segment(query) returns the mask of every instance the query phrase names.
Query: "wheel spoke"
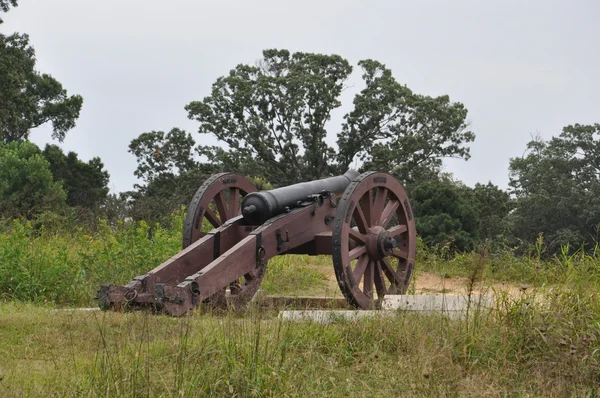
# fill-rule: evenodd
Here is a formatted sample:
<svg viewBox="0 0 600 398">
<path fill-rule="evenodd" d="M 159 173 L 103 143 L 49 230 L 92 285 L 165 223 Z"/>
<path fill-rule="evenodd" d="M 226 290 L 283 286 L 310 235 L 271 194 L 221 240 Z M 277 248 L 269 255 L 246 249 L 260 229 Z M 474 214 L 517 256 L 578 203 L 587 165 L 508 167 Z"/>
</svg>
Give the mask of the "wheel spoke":
<svg viewBox="0 0 600 398">
<path fill-rule="evenodd" d="M 360 205 L 358 204 L 357 204 L 354 211 L 354 218 L 357 225 L 361 233 L 367 233 L 367 232 L 369 225 L 366 219 L 362 209 Z"/>
<path fill-rule="evenodd" d="M 228 214 L 228 219 L 230 219 L 237 216 L 241 214 L 241 210 L 239 208 L 239 189 L 237 188 L 230 188 L 229 191 Z"/>
<path fill-rule="evenodd" d="M 408 259 L 408 252 L 405 250 L 398 249 L 396 248 L 391 251 L 392 256 L 396 258 L 403 259 Z"/>
<path fill-rule="evenodd" d="M 363 243 L 363 245 L 366 241 L 366 236 L 358 231 L 357 229 L 351 228 L 350 227 L 349 234 L 350 238 L 354 239 L 356 242 Z"/>
<path fill-rule="evenodd" d="M 208 220 L 213 226 L 215 229 L 223 224 L 221 222 L 216 215 L 210 208 L 207 208 L 203 211 L 205 211 L 205 216 Z"/>
<path fill-rule="evenodd" d="M 371 212 L 371 225 L 377 224 L 378 219 L 381 215 L 383 211 L 388 191 L 387 188 L 378 187 L 376 193 L 375 200 Z"/>
<path fill-rule="evenodd" d="M 381 266 L 386 276 L 392 285 L 392 286 L 401 284 L 401 281 L 399 277 L 389 262 L 390 261 L 386 258 L 385 258 L 381 260 Z"/>
<path fill-rule="evenodd" d="M 365 272 L 367 266 L 369 262 L 369 258 L 367 255 L 363 255 L 365 256 L 360 257 L 357 262 L 354 270 L 352 273 L 352 277 L 354 280 L 356 285 L 359 285 Z"/>
<path fill-rule="evenodd" d="M 368 297 L 371 299 L 373 298 L 373 290 L 374 268 L 374 263 L 370 261 L 369 260 L 364 276 L 363 289 L 363 293 Z"/>
<path fill-rule="evenodd" d="M 399 225 L 391 228 L 387 231 L 390 233 L 391 237 L 395 237 L 402 233 L 406 232 L 407 230 L 407 226 L 405 225 Z"/>
<path fill-rule="evenodd" d="M 223 224 L 228 218 L 226 203 L 223 191 L 219 191 L 219 193 L 215 196 L 214 200 L 218 211 L 220 220 Z"/>
<path fill-rule="evenodd" d="M 386 228 L 398 208 L 400 204 L 398 200 L 392 199 L 394 200 L 390 200 L 383 211 L 381 215 L 380 221 L 380 225 L 384 228 Z"/>
<path fill-rule="evenodd" d="M 380 297 L 380 298 L 385 295 L 387 289 L 386 288 L 382 270 L 380 263 L 381 262 L 376 262 L 378 263 L 373 263 L 374 267 L 374 280 L 377 293 L 378 297 Z"/>
<path fill-rule="evenodd" d="M 351 261 L 366 253 L 366 246 L 357 246 L 349 252 L 349 260 Z"/>
<path fill-rule="evenodd" d="M 361 208 L 362 208 L 367 224 L 367 228 L 373 225 L 372 215 L 373 197 L 373 189 L 369 189 L 366 196 L 364 194 L 361 200 L 362 202 Z"/>
</svg>

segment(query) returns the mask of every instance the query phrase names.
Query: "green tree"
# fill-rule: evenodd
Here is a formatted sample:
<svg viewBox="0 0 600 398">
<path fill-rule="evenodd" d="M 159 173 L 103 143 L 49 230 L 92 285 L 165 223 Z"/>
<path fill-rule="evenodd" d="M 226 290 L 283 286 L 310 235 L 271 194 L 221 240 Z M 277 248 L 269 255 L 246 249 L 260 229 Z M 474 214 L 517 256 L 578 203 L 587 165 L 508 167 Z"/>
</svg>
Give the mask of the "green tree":
<svg viewBox="0 0 600 398">
<path fill-rule="evenodd" d="M 431 97 L 414 93 L 407 87 L 401 84 L 392 76 L 392 72 L 382 63 L 369 59 L 360 61 L 366 86 L 354 99 L 354 109 L 346 115 L 342 130 L 338 137 L 339 152 L 338 159 L 342 170 L 347 168 L 355 159 L 364 162 L 363 169 L 373 169 L 392 173 L 402 181 L 408 183 L 415 181 L 414 177 L 440 169 L 443 158 L 470 158 L 469 148 L 464 145 L 473 141 L 475 136 L 466 126 L 467 109 L 460 103 L 452 103 L 447 95 L 436 97 Z"/>
<path fill-rule="evenodd" d="M 82 97 L 78 95 L 68 96 L 67 92 L 58 81 L 48 74 L 41 74 L 35 70 L 36 59 L 34 49 L 29 44 L 29 35 L 15 33 L 8 36 L 0 34 L 0 132 L 4 143 L 19 140 L 27 140 L 31 130 L 44 124 L 50 122 L 53 127 L 52 137 L 62 142 L 67 132 L 74 127 L 79 116 L 83 101 Z M 4 2 L 2 7 L 7 9 L 8 3 Z"/>
<path fill-rule="evenodd" d="M 527 151 L 522 157 L 510 159 L 510 185 L 516 198 L 516 208 L 514 213 L 515 235 L 526 243 L 534 243 L 540 232 L 544 236 L 548 249 L 548 253 L 554 253 L 567 243 L 578 247 L 582 244 L 591 248 L 597 240 L 600 223 L 600 124 L 588 125 L 576 124 L 565 126 L 559 136 L 546 141 L 537 137 L 527 144 Z"/>
<path fill-rule="evenodd" d="M 138 166 L 134 174 L 144 182 L 134 186 L 135 190 L 126 193 L 129 203 L 128 210 L 130 215 L 136 220 L 143 219 L 150 222 L 168 223 L 170 214 L 189 202 L 198 188 L 209 175 L 216 171 L 215 167 L 198 161 L 194 157 L 196 143 L 189 133 L 177 128 L 173 128 L 166 134 L 162 131 L 152 131 L 143 133 L 131 141 L 129 148 L 129 152 L 136 156 Z"/>
<path fill-rule="evenodd" d="M 426 244 L 432 246 L 444 246 L 460 250 L 471 250 L 478 239 L 479 222 L 477 207 L 473 195 L 473 190 L 462 183 L 453 179 L 448 174 L 441 174 L 437 178 L 433 178 L 413 184 L 410 194 L 411 202 L 414 212 L 417 232 Z"/>
<path fill-rule="evenodd" d="M 16 0 L 0 0 L 0 11 L 5 13 L 8 12 L 11 6 L 13 7 L 17 7 L 18 3 L 17 5 L 18 1 Z M 3 22 L 2 18 L 0 18 L 0 24 L 4 23 Z"/>
<path fill-rule="evenodd" d="M 100 158 L 96 157 L 92 158 L 89 162 L 85 162 L 79 159 L 76 153 L 71 151 L 66 156 L 61 148 L 55 145 L 47 144 L 43 152 L 43 155 L 50 165 L 50 169 L 55 181 L 60 181 L 67 195 L 67 205 L 74 207 L 81 207 L 92 210 L 96 210 L 103 204 L 107 197 L 109 190 L 108 186 L 109 180 L 109 175 L 104 166 Z"/>
<path fill-rule="evenodd" d="M 211 94 L 200 101 L 190 102 L 185 108 L 190 119 L 200 122 L 199 132 L 203 134 L 213 134 L 218 140 L 227 144 L 227 150 L 209 146 L 200 146 L 200 152 L 212 162 L 234 168 L 246 174 L 265 175 L 275 185 L 288 184 L 304 180 L 319 179 L 331 174 L 336 151 L 325 142 L 326 133 L 325 124 L 330 120 L 331 112 L 341 105 L 338 98 L 344 88 L 344 83 L 353 70 L 348 61 L 337 55 L 326 55 L 270 49 L 263 51 L 263 59 L 255 66 L 240 64 L 226 76 L 219 77 L 213 85 Z"/>
<path fill-rule="evenodd" d="M 44 211 L 60 211 L 65 205 L 66 195 L 60 183 L 54 181 L 49 163 L 43 156 L 40 150 L 35 144 L 28 142 L 14 142 L 7 144 L 0 143 L 0 214 L 6 218 L 21 217 L 31 218 Z"/>
<path fill-rule="evenodd" d="M 430 170 L 439 166 L 445 157 L 469 158 L 469 149 L 463 145 L 474 140 L 474 134 L 466 129 L 465 119 L 468 112 L 461 103 L 451 103 L 448 96 L 430 97 L 416 94 L 396 81 L 385 65 L 373 60 L 360 61 L 366 86 L 354 99 L 354 109 L 345 116 L 345 121 L 338 135 L 338 152 L 325 142 L 326 134 L 325 125 L 330 119 L 332 111 L 341 105 L 339 98 L 353 67 L 341 56 L 306 53 L 270 49 L 263 51 L 263 58 L 257 66 L 239 65 L 213 84 L 211 94 L 200 101 L 193 101 L 186 106 L 188 117 L 200 123 L 199 133 L 212 134 L 228 147 L 200 146 L 200 153 L 213 162 L 235 171 L 240 170 L 246 174 L 266 175 L 274 185 L 289 184 L 303 180 L 316 179 L 344 171 L 356 160 L 364 162 L 363 168 L 392 172 L 405 181 L 419 170 Z"/>
<path fill-rule="evenodd" d="M 511 232 L 511 227 L 508 221 L 508 216 L 514 205 L 509 193 L 501 189 L 490 182 L 484 184 L 476 183 L 472 191 L 472 196 L 476 210 L 476 215 L 479 224 L 477 236 L 480 241 L 484 240 L 499 241 L 505 240 Z"/>
<path fill-rule="evenodd" d="M 150 181 L 158 176 L 167 174 L 174 175 L 181 173 L 185 173 L 197 167 L 198 163 L 193 158 L 195 142 L 189 133 L 174 127 L 166 134 L 162 131 L 154 131 L 143 133 L 132 141 L 129 146 L 129 152 L 135 155 L 137 159 L 138 167 L 133 174 L 147 182 Z"/>
</svg>

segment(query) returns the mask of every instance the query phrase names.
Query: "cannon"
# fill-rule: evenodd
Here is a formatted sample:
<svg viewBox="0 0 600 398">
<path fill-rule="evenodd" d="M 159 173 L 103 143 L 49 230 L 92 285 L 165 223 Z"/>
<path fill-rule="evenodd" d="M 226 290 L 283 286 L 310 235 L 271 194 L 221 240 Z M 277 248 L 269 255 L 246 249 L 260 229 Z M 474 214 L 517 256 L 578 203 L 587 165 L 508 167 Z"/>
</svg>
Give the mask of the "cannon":
<svg viewBox="0 0 600 398">
<path fill-rule="evenodd" d="M 379 309 L 385 294 L 405 294 L 413 272 L 416 249 L 416 234 L 414 217 L 405 188 L 391 175 L 381 172 L 360 173 L 349 169 L 345 174 L 259 192 L 248 178 L 234 173 L 219 173 L 208 178 L 196 192 L 188 208 L 183 230 L 182 250 L 152 270 L 122 286 L 104 284 L 97 293 L 101 309 L 125 309 L 145 307 L 174 316 L 183 316 L 204 303 L 216 307 L 243 308 L 255 295 L 265 274 L 269 259 L 286 254 L 330 255 L 339 287 L 348 303 L 357 309 Z"/>
</svg>

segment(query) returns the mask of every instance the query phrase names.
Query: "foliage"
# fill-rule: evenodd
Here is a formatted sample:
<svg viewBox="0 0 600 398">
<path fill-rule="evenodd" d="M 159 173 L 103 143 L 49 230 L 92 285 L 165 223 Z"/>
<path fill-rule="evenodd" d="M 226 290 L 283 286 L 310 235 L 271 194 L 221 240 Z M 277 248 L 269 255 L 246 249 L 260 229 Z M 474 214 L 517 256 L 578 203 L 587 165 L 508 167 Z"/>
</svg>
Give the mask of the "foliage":
<svg viewBox="0 0 600 398">
<path fill-rule="evenodd" d="M 175 175 L 189 172 L 198 166 L 193 157 L 193 149 L 195 142 L 189 133 L 174 127 L 166 134 L 162 131 L 154 131 L 143 133 L 132 141 L 129 146 L 129 152 L 135 155 L 137 159 L 138 166 L 134 173 L 135 176 L 148 182 L 163 175 Z"/>
<path fill-rule="evenodd" d="M 64 207 L 66 195 L 60 183 L 53 181 L 50 165 L 36 145 L 28 142 L 13 142 L 6 144 L 0 143 L 0 213 L 4 217 L 21 217 L 31 218 L 36 214 L 49 210 L 59 211 Z"/>
<path fill-rule="evenodd" d="M 354 109 L 345 116 L 345 122 L 338 137 L 339 152 L 338 157 L 342 171 L 356 159 L 365 162 L 362 168 L 394 173 L 403 182 L 414 181 L 413 172 L 422 168 L 428 170 L 438 170 L 444 157 L 470 158 L 469 148 L 464 145 L 475 140 L 475 135 L 467 129 L 466 123 L 467 109 L 460 103 L 452 103 L 447 95 L 436 97 L 430 97 L 414 93 L 407 87 L 400 84 L 385 65 L 377 61 L 368 59 L 358 62 L 364 72 L 362 76 L 366 86 L 354 99 Z"/>
<path fill-rule="evenodd" d="M 17 7 L 18 3 L 18 1 L 16 0 L 0 0 L 0 11 L 5 13 L 8 12 L 11 6 L 13 7 Z M 4 23 L 3 22 L 2 18 L 0 18 L 0 24 Z"/>
<path fill-rule="evenodd" d="M 331 112 L 340 105 L 338 98 L 352 69 L 349 63 L 339 55 L 326 55 L 270 49 L 263 51 L 263 59 L 255 66 L 240 64 L 226 76 L 220 77 L 212 84 L 212 93 L 201 101 L 192 101 L 185 108 L 190 119 L 200 122 L 199 132 L 214 134 L 217 139 L 227 144 L 229 150 L 200 145 L 200 153 L 207 156 L 210 162 L 219 163 L 245 174 L 266 175 L 273 184 L 279 185 L 322 178 L 331 172 L 331 162 L 334 157 L 334 150 L 325 143 L 326 132 L 325 125 L 330 118 Z"/>
<path fill-rule="evenodd" d="M 472 249 L 477 238 L 479 224 L 477 216 L 477 209 L 470 197 L 472 193 L 470 189 L 459 182 L 453 180 L 447 175 L 440 175 L 438 179 L 433 179 L 413 185 L 411 192 L 411 203 L 414 210 L 417 231 L 419 235 L 427 245 L 431 246 L 435 245 L 452 247 L 452 249 L 465 250 Z"/>
<path fill-rule="evenodd" d="M 338 136 L 338 153 L 325 142 L 325 125 L 334 109 L 340 106 L 339 97 L 352 70 L 351 65 L 338 55 L 313 54 L 270 49 L 263 51 L 263 58 L 257 66 L 239 65 L 226 76 L 218 78 L 213 85 L 211 95 L 200 101 L 193 101 L 186 106 L 189 118 L 200 122 L 200 133 L 211 133 L 229 148 L 201 146 L 200 153 L 207 156 L 210 161 L 250 175 L 265 175 L 276 186 L 317 179 L 336 173 L 343 173 L 354 160 L 365 161 L 364 167 L 395 173 L 404 181 L 408 180 L 411 170 L 437 168 L 445 157 L 469 158 L 469 149 L 463 145 L 474 140 L 474 134 L 466 129 L 465 119 L 468 112 L 461 103 L 451 103 L 448 96 L 430 97 L 416 94 L 395 80 L 385 65 L 370 59 L 360 61 L 366 86 L 355 98 L 353 111 L 345 115 L 345 122 Z"/>
<path fill-rule="evenodd" d="M 81 396 L 382 396 L 498 396 L 595 396 L 599 395 L 600 349 L 600 332 L 597 315 L 600 310 L 598 285 L 585 286 L 569 284 L 543 293 L 525 294 L 521 297 L 498 295 L 490 308 L 471 312 L 468 318 L 455 320 L 403 311 L 383 317 L 362 317 L 353 321 L 335 320 L 329 323 L 285 321 L 272 312 L 249 311 L 241 314 L 201 312 L 184 319 L 175 319 L 139 312 L 126 314 L 109 312 L 55 311 L 51 308 L 11 303 L 0 305 L 0 351 L 4 353 L 0 371 L 0 396 L 74 395 Z M 578 274 L 576 266 L 570 273 Z"/>
<path fill-rule="evenodd" d="M 526 243 L 533 243 L 541 232 L 548 243 L 548 253 L 555 253 L 563 246 L 569 243 L 576 248 L 582 245 L 592 249 L 597 241 L 600 216 L 600 124 L 590 125 L 575 124 L 564 127 L 561 134 L 546 142 L 537 137 L 528 143 L 526 153 L 523 157 L 510 159 L 510 186 L 517 199 L 514 220 L 516 236 Z"/>
<path fill-rule="evenodd" d="M 86 163 L 80 160 L 75 152 L 70 151 L 66 156 L 61 148 L 55 145 L 51 145 L 47 144 L 43 152 L 43 156 L 50 163 L 50 167 L 54 180 L 61 183 L 67 195 L 67 205 L 75 207 L 82 207 L 90 209 L 96 209 L 105 201 L 109 190 L 108 186 L 109 175 L 99 157 L 95 157 Z"/>
<path fill-rule="evenodd" d="M 476 183 L 472 190 L 472 195 L 476 210 L 476 214 L 479 224 L 477 236 L 481 242 L 486 240 L 500 243 L 504 238 L 512 233 L 513 226 L 509 224 L 509 214 L 514 207 L 514 202 L 511 198 L 509 193 L 501 189 L 490 182 L 486 184 Z"/>
<path fill-rule="evenodd" d="M 51 302 L 63 305 L 89 306 L 98 304 L 93 300 L 100 285 L 106 283 L 123 284 L 129 282 L 133 277 L 146 273 L 181 250 L 184 210 L 171 214 L 167 227 L 152 226 L 143 221 L 100 220 L 94 230 L 79 227 L 68 230 L 58 225 L 56 229 L 34 227 L 33 222 L 25 220 L 13 220 L 0 231 L 0 299 L 5 298 L 22 301 Z M 324 277 L 322 273 L 308 267 L 307 256 L 277 257 L 269 261 L 267 274 L 263 282 L 268 293 L 297 293 L 319 286 Z M 45 225 L 49 226 L 53 223 L 48 220 Z M 285 279 L 288 283 L 282 283 L 280 279 Z M 51 214 L 45 214 L 46 221 Z M 307 265 L 298 264 L 299 260 Z"/>
<path fill-rule="evenodd" d="M 67 132 L 74 127 L 82 106 L 83 100 L 81 96 L 77 95 L 68 96 L 67 92 L 58 81 L 48 74 L 41 74 L 35 70 L 35 51 L 29 44 L 29 35 L 15 33 L 8 36 L 0 34 L 0 96 L 0 132 L 4 143 L 19 140 L 27 140 L 31 130 L 48 122 L 52 122 L 53 130 L 52 137 L 62 142 Z"/>
</svg>

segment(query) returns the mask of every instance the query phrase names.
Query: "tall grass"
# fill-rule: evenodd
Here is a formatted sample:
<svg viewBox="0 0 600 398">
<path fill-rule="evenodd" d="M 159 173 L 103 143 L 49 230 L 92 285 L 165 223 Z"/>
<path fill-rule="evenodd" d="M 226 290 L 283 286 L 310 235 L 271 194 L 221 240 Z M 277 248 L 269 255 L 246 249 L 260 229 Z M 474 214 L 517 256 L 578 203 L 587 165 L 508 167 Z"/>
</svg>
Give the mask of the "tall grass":
<svg viewBox="0 0 600 398">
<path fill-rule="evenodd" d="M 33 227 L 29 222 L 16 220 L 0 231 L 0 299 L 7 299 L 66 305 L 95 305 L 94 298 L 99 285 L 106 283 L 123 284 L 157 266 L 180 250 L 184 211 L 172 215 L 171 225 L 165 228 L 158 225 L 150 227 L 145 221 L 110 224 L 101 219 L 93 233 L 79 228 L 71 231 L 61 230 L 47 230 Z M 540 285 L 572 283 L 591 284 L 600 284 L 600 249 L 590 254 L 580 251 L 571 254 L 567 248 L 559 255 L 549 260 L 541 258 L 541 248 L 543 244 L 540 240 L 527 256 L 519 256 L 510 250 L 489 254 L 480 274 L 489 280 L 501 280 Z M 323 271 L 332 269 L 331 257 L 283 256 L 269 260 L 266 276 L 261 288 L 268 294 L 313 294 L 324 289 L 332 275 Z M 442 250 L 430 250 L 419 241 L 417 264 L 418 272 L 435 272 L 448 276 L 459 275 L 468 276 L 473 262 L 477 260 L 478 252 L 461 253 L 450 256 Z M 570 273 L 573 268 L 581 272 Z"/>
<path fill-rule="evenodd" d="M 14 220 L 4 232 L 0 232 L 0 299 L 55 303 L 61 305 L 95 305 L 94 298 L 100 285 L 105 283 L 122 284 L 129 282 L 135 276 L 144 274 L 181 250 L 184 212 L 173 214 L 171 224 L 167 229 L 157 225 L 152 227 L 143 221 L 111 225 L 101 219 L 94 233 L 86 232 L 80 228 L 70 232 L 34 228 L 28 221 Z M 263 288 L 264 292 L 286 294 L 309 289 L 323 283 L 323 274 L 313 269 L 299 269 L 297 261 L 306 263 L 308 256 L 277 257 L 269 262 Z"/>
<path fill-rule="evenodd" d="M 339 320 L 329 324 L 283 321 L 273 312 L 264 312 L 252 307 L 245 313 L 214 315 L 208 312 L 182 318 L 135 313 L 56 311 L 42 303 L 87 304 L 101 282 L 123 283 L 152 268 L 180 249 L 182 216 L 176 215 L 170 228 L 151 229 L 144 223 L 104 225 L 93 235 L 79 230 L 69 234 L 34 230 L 26 223 L 14 222 L 9 231 L 0 234 L 0 293 L 19 300 L 0 303 L 0 396 L 153 396 L 448 396 L 600 396 L 600 262 L 597 253 L 563 253 L 548 261 L 535 253 L 521 258 L 510 253 L 488 254 L 484 251 L 449 256 L 420 248 L 418 269 L 468 276 L 470 294 L 478 283 L 489 278 L 524 281 L 541 285 L 517 297 L 504 293 L 495 294 L 493 308 L 472 310 L 466 319 L 453 320 L 437 315 L 425 316 L 403 311 L 389 317 L 349 321 Z M 272 293 L 290 293 L 297 287 L 305 291 L 324 282 L 315 265 L 330 259 L 299 257 L 270 260 L 263 288 Z"/>
<path fill-rule="evenodd" d="M 244 315 L 199 313 L 192 317 L 172 318 L 144 313 L 80 312 L 50 312 L 42 308 L 21 304 L 0 304 L 0 350 L 2 354 L 0 396 L 151 396 L 233 396 L 237 397 L 270 396 L 598 396 L 600 389 L 600 303 L 598 290 L 577 286 L 557 288 L 543 297 L 526 296 L 518 299 L 508 296 L 498 297 L 492 308 L 472 313 L 467 319 L 451 320 L 438 315 L 424 316 L 408 312 L 399 312 L 392 316 L 351 321 L 339 320 L 329 324 L 285 321 L 252 308 Z"/>
<path fill-rule="evenodd" d="M 508 249 L 491 253 L 486 256 L 486 262 L 481 272 L 488 280 L 499 281 L 506 281 L 539 286 L 569 283 L 583 283 L 600 284 L 600 246 L 591 252 L 587 252 L 582 249 L 571 251 L 568 246 L 563 247 L 560 253 L 550 258 L 543 257 L 543 241 L 541 237 L 528 251 L 526 255 L 517 255 L 514 250 Z M 449 276 L 469 276 L 472 269 L 471 264 L 478 259 L 480 249 L 470 252 L 448 254 L 446 249 L 437 250 L 426 247 L 418 238 L 417 259 L 418 271 L 433 272 Z M 574 273 L 570 272 L 573 268 L 579 272 Z"/>
</svg>

